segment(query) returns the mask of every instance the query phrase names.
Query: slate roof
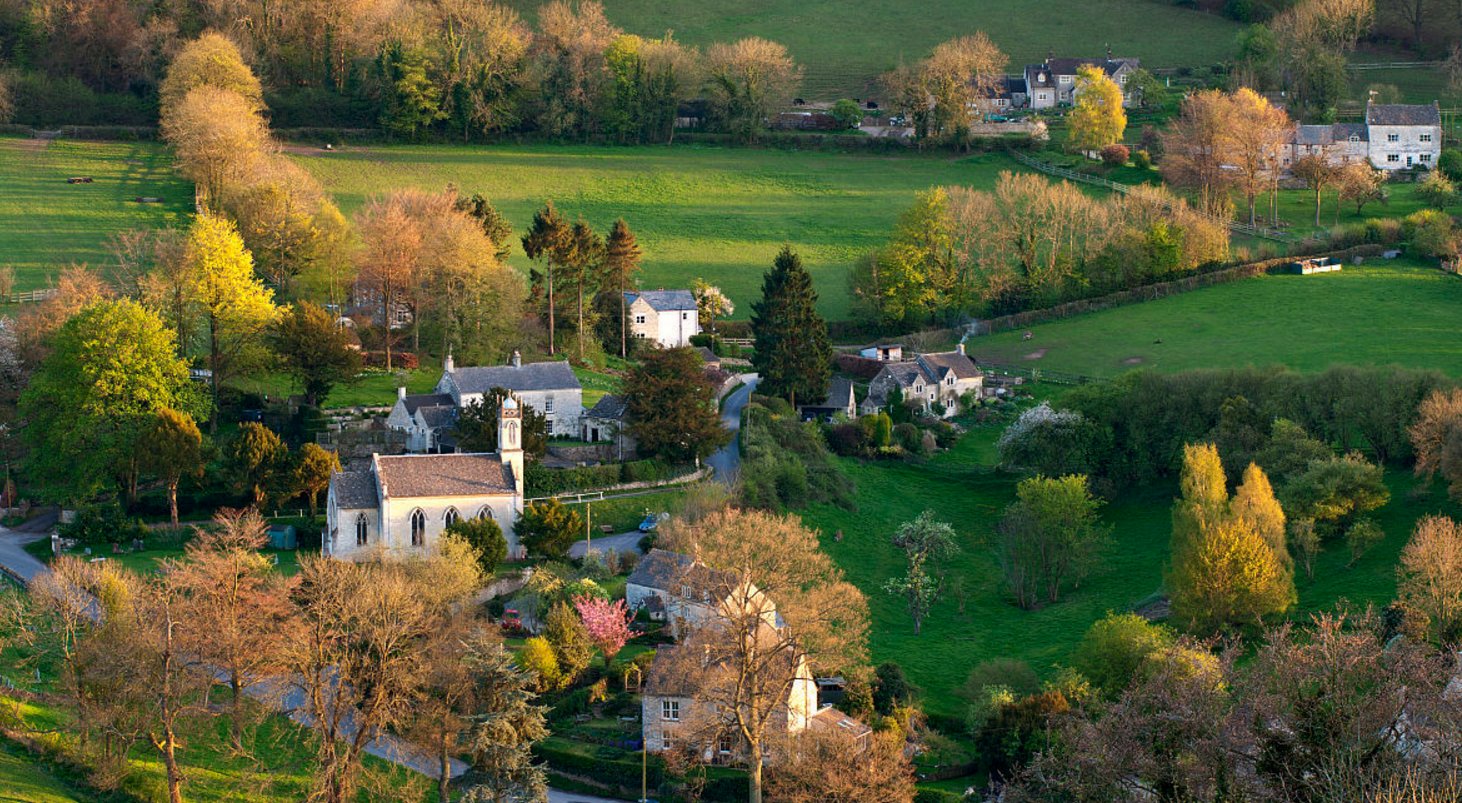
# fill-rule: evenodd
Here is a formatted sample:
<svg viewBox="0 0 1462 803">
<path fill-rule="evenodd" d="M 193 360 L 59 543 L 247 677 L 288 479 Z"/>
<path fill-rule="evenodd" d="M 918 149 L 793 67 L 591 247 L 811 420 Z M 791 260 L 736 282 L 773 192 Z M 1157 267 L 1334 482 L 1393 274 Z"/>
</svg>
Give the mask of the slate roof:
<svg viewBox="0 0 1462 803">
<path fill-rule="evenodd" d="M 548 362 L 526 363 L 519 366 L 509 365 L 465 367 L 448 372 L 460 394 L 485 394 L 497 386 L 513 392 L 581 389 L 581 385 L 567 361 L 550 361 Z"/>
<path fill-rule="evenodd" d="M 721 358 L 713 351 L 707 347 L 702 346 L 695 349 L 705 364 L 709 366 L 719 366 L 721 362 Z"/>
<path fill-rule="evenodd" d="M 417 409 L 421 407 L 449 406 L 453 404 L 452 396 L 445 393 L 434 393 L 431 394 L 406 395 L 403 399 L 407 415 L 414 415 Z"/>
<path fill-rule="evenodd" d="M 381 489 L 387 497 L 472 496 L 513 493 L 515 489 L 511 471 L 496 453 L 472 453 L 468 454 L 443 454 L 375 456 L 374 462 Z"/>
<path fill-rule="evenodd" d="M 822 403 L 814 405 L 802 405 L 806 407 L 819 409 L 846 410 L 850 399 L 853 398 L 853 382 L 847 377 L 831 377 L 829 384 L 829 390 L 826 398 Z"/>
<path fill-rule="evenodd" d="M 1429 105 L 1409 104 L 1367 104 L 1366 123 L 1370 125 L 1405 126 L 1438 126 L 1442 123 L 1438 104 L 1433 103 Z"/>
<path fill-rule="evenodd" d="M 1368 129 L 1365 124 L 1355 123 L 1337 123 L 1332 126 L 1333 130 L 1333 137 L 1335 142 L 1347 142 L 1352 135 L 1357 137 L 1359 141 L 1364 142 L 1368 141 Z"/>
<path fill-rule="evenodd" d="M 622 396 L 607 394 L 600 398 L 592 408 L 586 413 L 586 417 L 608 420 L 622 420 L 628 405 Z"/>
<path fill-rule="evenodd" d="M 638 562 L 635 569 L 627 580 L 627 584 L 640 586 L 663 591 L 669 591 L 673 582 L 691 562 L 691 558 L 686 555 L 656 548 L 652 548 L 649 554 Z"/>
<path fill-rule="evenodd" d="M 1327 145 L 1334 142 L 1334 125 L 1299 125 L 1294 129 L 1293 140 L 1294 144 L 1311 146 L 1318 145 Z"/>
<path fill-rule="evenodd" d="M 375 481 L 370 471 L 356 471 L 354 472 L 337 472 L 331 476 L 331 490 L 334 494 L 337 506 L 342 509 L 371 509 L 379 506 Z"/>
<path fill-rule="evenodd" d="M 650 307 L 657 311 L 671 311 L 694 310 L 698 308 L 693 294 L 688 290 L 653 290 L 655 291 L 626 292 L 626 301 L 631 304 L 638 298 L 643 298 Z"/>
<path fill-rule="evenodd" d="M 1024 94 L 1027 92 L 1027 83 L 1024 76 L 1006 76 L 1004 79 L 1003 90 L 1007 95 Z"/>
<path fill-rule="evenodd" d="M 1043 66 L 1056 75 L 1075 75 L 1081 66 L 1090 65 L 1099 66 L 1108 76 L 1113 75 L 1124 66 L 1136 67 L 1140 61 L 1135 58 L 1111 58 L 1103 59 L 1081 58 L 1053 58 L 1047 60 Z"/>
<path fill-rule="evenodd" d="M 457 408 L 449 405 L 437 405 L 419 408 L 420 415 L 426 426 L 432 429 L 444 429 L 454 425 L 457 415 Z"/>
</svg>

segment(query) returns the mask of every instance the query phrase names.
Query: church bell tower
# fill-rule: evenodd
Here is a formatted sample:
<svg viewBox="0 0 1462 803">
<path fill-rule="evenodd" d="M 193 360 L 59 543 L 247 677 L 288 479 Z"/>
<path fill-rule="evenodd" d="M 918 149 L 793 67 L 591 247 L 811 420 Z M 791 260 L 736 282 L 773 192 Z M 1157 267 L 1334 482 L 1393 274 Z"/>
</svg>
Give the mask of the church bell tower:
<svg viewBox="0 0 1462 803">
<path fill-rule="evenodd" d="M 522 414 L 521 403 L 510 394 L 504 400 L 500 409 L 498 432 L 498 450 L 502 462 L 511 472 L 517 494 L 522 495 L 525 487 L 523 450 L 522 445 Z"/>
</svg>

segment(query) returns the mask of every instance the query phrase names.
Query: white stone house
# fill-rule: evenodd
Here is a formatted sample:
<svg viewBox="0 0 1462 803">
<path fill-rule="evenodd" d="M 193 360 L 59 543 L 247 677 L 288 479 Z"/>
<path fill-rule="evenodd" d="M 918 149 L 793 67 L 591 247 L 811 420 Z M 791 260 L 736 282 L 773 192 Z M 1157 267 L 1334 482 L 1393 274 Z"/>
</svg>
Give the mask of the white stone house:
<svg viewBox="0 0 1462 803">
<path fill-rule="evenodd" d="M 511 397 L 504 402 L 499 419 L 499 451 L 495 453 L 393 455 L 373 455 L 368 470 L 337 472 L 332 475 L 326 501 L 326 526 L 322 551 L 329 557 L 350 560 L 382 552 L 399 556 L 431 549 L 449 524 L 466 518 L 491 518 L 500 526 L 508 542 L 510 556 L 522 554 L 513 529 L 523 507 L 524 481 L 522 443 L 521 406 Z"/>
<path fill-rule="evenodd" d="M 693 294 L 687 290 L 665 290 L 629 292 L 625 293 L 630 334 L 634 337 L 651 340 L 665 348 L 675 348 L 690 345 L 690 338 L 701 332 L 696 301 Z"/>
<path fill-rule="evenodd" d="M 755 605 L 759 614 L 769 627 L 780 628 L 783 623 L 774 603 L 753 585 L 743 584 L 733 575 L 708 568 L 688 555 L 653 548 L 636 566 L 626 582 L 626 603 L 631 610 L 645 609 L 652 618 L 669 622 L 675 635 L 679 637 L 687 631 L 695 629 L 714 616 L 721 616 L 734 607 Z"/>
<path fill-rule="evenodd" d="M 578 436 L 580 421 L 583 413 L 582 386 L 567 361 L 549 361 L 524 364 L 516 350 L 506 365 L 457 368 L 450 354 L 446 359 L 443 372 L 434 393 L 450 396 L 453 406 L 459 409 L 482 399 L 495 388 L 501 388 L 511 392 L 520 402 L 546 416 L 550 436 L 574 438 Z"/>
<path fill-rule="evenodd" d="M 1368 160 L 1374 168 L 1385 171 L 1403 170 L 1415 167 L 1434 168 L 1440 158 L 1442 138 L 1440 107 L 1434 104 L 1368 104 L 1364 123 L 1338 123 L 1331 125 L 1299 125 L 1293 130 L 1281 156 L 1281 163 L 1286 172 L 1302 157 L 1314 155 L 1323 156 L 1332 164 L 1339 165 Z"/>
<path fill-rule="evenodd" d="M 386 421 L 389 428 L 406 433 L 406 450 L 413 453 L 452 451 L 451 428 L 455 422 L 457 409 L 451 395 L 443 393 L 408 395 L 404 387 L 399 387 L 396 402 Z"/>
<path fill-rule="evenodd" d="M 858 410 L 863 414 L 871 414 L 887 407 L 892 390 L 896 387 L 900 388 L 905 403 L 915 405 L 927 413 L 932 413 L 934 404 L 942 405 L 944 418 L 954 416 L 960 411 L 961 400 L 967 393 L 979 398 L 983 393 L 983 374 L 967 355 L 961 342 L 953 352 L 928 353 L 916 355 L 913 361 L 886 364 L 871 381 L 868 395 L 860 405 Z"/>
<path fill-rule="evenodd" d="M 1375 168 L 1385 171 L 1398 170 L 1419 166 L 1431 169 L 1435 167 L 1440 156 L 1442 141 L 1440 106 L 1435 102 L 1429 105 L 1367 103 L 1365 124 L 1368 132 L 1370 162 Z"/>
<path fill-rule="evenodd" d="M 1130 107 L 1136 102 L 1135 93 L 1127 87 L 1130 76 L 1140 65 L 1140 59 L 1127 57 L 1113 58 L 1110 54 L 1104 59 L 1060 58 L 1048 58 L 1044 63 L 1027 65 L 1024 72 L 1024 80 L 1029 107 L 1038 110 L 1071 105 L 1074 101 L 1077 74 L 1080 68 L 1088 65 L 1097 66 L 1123 89 L 1123 106 Z"/>
<path fill-rule="evenodd" d="M 609 443 L 614 447 L 616 459 L 623 460 L 635 455 L 637 445 L 635 440 L 628 430 L 627 407 L 624 397 L 612 394 L 606 394 L 600 398 L 592 408 L 585 412 L 582 418 L 582 426 L 581 439 L 589 443 Z"/>
</svg>

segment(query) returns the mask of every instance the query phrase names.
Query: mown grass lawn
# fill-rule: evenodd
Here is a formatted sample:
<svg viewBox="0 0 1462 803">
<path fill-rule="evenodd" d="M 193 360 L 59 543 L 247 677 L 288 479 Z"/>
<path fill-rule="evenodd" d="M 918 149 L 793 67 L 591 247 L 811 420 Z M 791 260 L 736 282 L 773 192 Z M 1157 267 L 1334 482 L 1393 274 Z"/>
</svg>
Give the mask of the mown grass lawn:
<svg viewBox="0 0 1462 803">
<path fill-rule="evenodd" d="M 670 28 L 678 40 L 702 46 L 756 35 L 785 44 L 807 73 L 799 95 L 816 100 L 887 97 L 876 84 L 878 76 L 901 63 L 922 60 L 937 43 L 981 30 L 988 34 L 1011 59 L 1007 69 L 1018 73 L 1024 64 L 1043 60 L 1051 49 L 1059 56 L 1101 57 L 1109 44 L 1117 56 L 1135 56 L 1151 66 L 1201 66 L 1232 58 L 1239 26 L 1223 18 L 1177 7 L 1161 0 L 1107 0 L 1098 6 L 1067 0 L 1024 3 L 1017 0 L 928 0 L 914 8 L 894 0 L 864 0 L 855 4 L 833 0 L 752 0 L 731 4 L 706 1 L 610 0 L 604 4 L 610 21 L 632 33 L 658 37 Z M 509 4 L 530 16 L 547 0 L 510 0 Z"/>
<path fill-rule="evenodd" d="M 992 471 L 990 444 L 999 428 L 975 429 L 952 449 L 923 463 L 869 463 L 846 459 L 841 463 L 857 484 L 857 511 L 816 504 L 803 512 L 804 520 L 821 531 L 821 544 L 868 597 L 872 618 L 870 646 L 874 662 L 897 661 L 923 690 L 926 707 L 933 713 L 961 715 L 965 705 L 957 693 L 971 667 L 983 661 L 1005 657 L 1024 660 L 1045 677 L 1066 662 L 1087 628 L 1110 611 L 1124 611 L 1162 591 L 1164 569 L 1169 553 L 1174 486 L 1129 491 L 1104 508 L 1103 519 L 1111 528 L 1114 545 L 1091 577 L 1059 603 L 1031 612 L 1014 607 L 1005 591 L 993 538 L 995 524 L 1013 497 L 1016 477 Z M 1418 482 L 1406 473 L 1388 472 L 1392 501 L 1373 515 L 1386 532 L 1386 539 L 1349 567 L 1350 556 L 1342 543 L 1329 543 L 1314 564 L 1314 578 L 1298 575 L 1299 604 L 1291 615 L 1301 621 L 1344 600 L 1357 605 L 1383 605 L 1395 598 L 1395 563 L 1418 518 L 1428 514 L 1460 515 L 1462 508 L 1448 501 L 1441 485 L 1415 492 Z M 905 571 L 903 554 L 889 542 L 897 526 L 928 508 L 956 526 L 962 551 L 940 567 L 946 574 L 946 594 L 917 636 L 902 601 L 882 591 L 883 583 Z"/>
<path fill-rule="evenodd" d="M 1101 311 L 1030 327 L 1031 340 L 1024 340 L 1022 330 L 973 339 L 966 346 L 978 360 L 1106 377 L 1139 367 L 1170 371 L 1217 367 L 1282 365 L 1301 370 L 1320 370 L 1335 364 L 1374 365 L 1396 364 L 1462 376 L 1462 341 L 1456 337 L 1457 310 L 1462 307 L 1462 280 L 1416 261 L 1368 260 L 1364 266 L 1346 265 L 1341 272 L 1307 276 L 1271 275 L 1215 286 L 1158 300 Z"/>
<path fill-rule="evenodd" d="M 156 143 L 129 143 L 62 140 L 44 141 L 0 136 L 0 265 L 15 268 L 17 290 L 38 289 L 68 263 L 85 263 L 95 267 L 110 259 L 105 244 L 114 233 L 136 228 L 179 224 L 192 212 L 192 186 L 173 171 L 171 154 Z M 66 184 L 67 177 L 93 177 L 91 184 Z M 138 197 L 160 197 L 161 203 L 137 203 Z"/>
<path fill-rule="evenodd" d="M 810 152 L 693 146 L 606 147 L 537 145 L 533 146 L 369 146 L 293 157 L 319 179 L 348 214 L 371 198 L 402 186 L 439 190 L 451 183 L 465 193 L 479 192 L 489 197 L 521 233 L 548 199 L 571 219 L 583 218 L 604 233 L 619 216 L 627 219 L 643 251 L 642 287 L 684 287 L 699 276 L 721 286 L 736 304 L 736 319 L 750 316 L 750 303 L 760 296 L 760 280 L 783 244 L 793 244 L 814 276 L 823 314 L 833 320 L 849 317 L 847 271 L 865 252 L 886 242 L 899 215 L 911 204 L 915 193 L 937 185 L 956 184 L 989 188 L 1001 171 L 1020 168 L 1004 155 L 984 154 L 970 156 Z M 515 241 L 510 262 L 526 270 L 528 261 Z"/>
</svg>

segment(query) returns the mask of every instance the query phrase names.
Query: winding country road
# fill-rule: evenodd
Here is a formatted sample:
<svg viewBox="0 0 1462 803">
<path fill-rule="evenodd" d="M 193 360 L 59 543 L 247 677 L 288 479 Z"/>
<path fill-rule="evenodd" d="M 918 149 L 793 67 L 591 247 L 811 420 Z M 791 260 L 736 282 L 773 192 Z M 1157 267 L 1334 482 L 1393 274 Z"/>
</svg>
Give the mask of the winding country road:
<svg viewBox="0 0 1462 803">
<path fill-rule="evenodd" d="M 722 421 L 724 426 L 735 434 L 730 443 L 707 458 L 706 463 L 714 469 L 717 478 L 728 485 L 734 483 L 739 473 L 741 460 L 739 438 L 742 411 L 759 382 L 759 376 L 755 374 L 746 374 L 741 376 L 744 384 L 729 395 L 722 410 Z"/>
</svg>

